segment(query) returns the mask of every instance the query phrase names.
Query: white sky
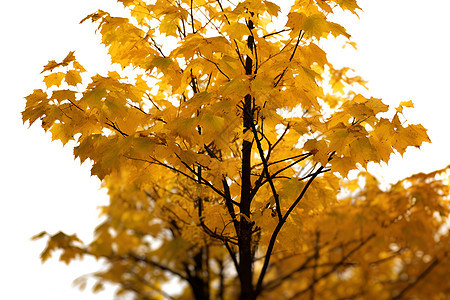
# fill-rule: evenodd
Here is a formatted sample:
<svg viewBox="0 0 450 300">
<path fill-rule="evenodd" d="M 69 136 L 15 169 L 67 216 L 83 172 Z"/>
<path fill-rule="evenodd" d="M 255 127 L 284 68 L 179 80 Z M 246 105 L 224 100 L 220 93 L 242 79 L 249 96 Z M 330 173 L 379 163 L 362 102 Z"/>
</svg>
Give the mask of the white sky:
<svg viewBox="0 0 450 300">
<path fill-rule="evenodd" d="M 95 262 L 74 263 L 69 266 L 52 259 L 42 266 L 38 257 L 44 246 L 44 241 L 31 242 L 29 237 L 43 230 L 53 233 L 59 230 L 78 234 L 82 239 L 89 240 L 98 221 L 96 207 L 107 201 L 104 189 L 99 191 L 99 181 L 90 176 L 89 166 L 73 161 L 71 145 L 62 146 L 60 142 L 54 142 L 36 125 L 29 129 L 22 125 L 20 113 L 24 106 L 23 98 L 41 85 L 42 78 L 39 74 L 49 59 L 63 59 L 69 50 L 76 50 L 78 60 L 91 71 L 100 72 L 108 61 L 93 34 L 93 26 L 77 24 L 83 17 L 99 8 L 108 10 L 113 0 L 79 0 L 75 2 L 66 0 L 24 0 L 2 2 L 0 13 L 0 83 L 2 116 L 0 120 L 2 135 L 0 142 L 0 241 L 0 298 L 5 299 L 112 299 L 112 289 L 93 296 L 89 290 L 81 292 L 71 287 L 74 278 L 99 269 Z M 450 98 L 448 91 L 450 80 L 450 43 L 448 39 L 450 0 L 360 0 L 359 4 L 364 10 L 359 21 L 352 17 L 346 26 L 359 46 L 358 52 L 345 53 L 338 51 L 331 53 L 330 59 L 352 67 L 368 81 L 371 95 L 383 98 L 385 103 L 395 107 L 401 101 L 413 99 L 416 109 L 406 109 L 405 115 L 410 123 L 422 123 L 428 130 L 433 143 L 424 145 L 421 150 L 409 148 L 403 159 L 393 158 L 388 168 L 383 169 L 382 175 L 385 180 L 391 182 L 416 172 L 434 170 L 450 164 L 449 150 L 449 119 Z"/>
</svg>

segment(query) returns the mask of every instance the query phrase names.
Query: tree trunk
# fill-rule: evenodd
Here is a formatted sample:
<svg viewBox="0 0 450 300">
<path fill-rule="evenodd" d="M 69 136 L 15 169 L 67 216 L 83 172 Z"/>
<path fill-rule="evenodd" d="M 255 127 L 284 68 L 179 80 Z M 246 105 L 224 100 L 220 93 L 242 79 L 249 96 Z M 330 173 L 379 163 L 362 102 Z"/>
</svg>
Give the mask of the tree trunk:
<svg viewBox="0 0 450 300">
<path fill-rule="evenodd" d="M 189 277 L 189 283 L 193 292 L 195 300 L 210 300 L 210 295 L 208 269 L 209 265 L 208 267 L 207 247 L 202 247 L 198 254 L 194 256 L 194 274 Z"/>
<path fill-rule="evenodd" d="M 251 300 L 255 298 L 255 291 L 253 283 L 253 268 L 252 233 L 252 229 L 253 225 L 250 219 L 251 197 L 251 165 L 252 141 L 244 140 L 242 146 L 242 171 L 241 194 L 240 210 L 241 216 L 239 224 L 238 240 L 239 248 L 239 276 L 241 285 L 240 300 Z M 249 94 L 244 97 L 243 114 L 243 129 L 244 133 L 251 129 L 251 125 L 253 121 L 253 117 L 252 96 Z M 245 63 L 246 74 L 251 76 L 253 67 L 253 62 L 251 58 L 247 56 Z M 248 47 L 252 52 L 254 45 L 254 41 L 253 36 L 249 35 L 247 43 Z M 249 20 L 248 28 L 253 30 L 253 23 Z"/>
</svg>

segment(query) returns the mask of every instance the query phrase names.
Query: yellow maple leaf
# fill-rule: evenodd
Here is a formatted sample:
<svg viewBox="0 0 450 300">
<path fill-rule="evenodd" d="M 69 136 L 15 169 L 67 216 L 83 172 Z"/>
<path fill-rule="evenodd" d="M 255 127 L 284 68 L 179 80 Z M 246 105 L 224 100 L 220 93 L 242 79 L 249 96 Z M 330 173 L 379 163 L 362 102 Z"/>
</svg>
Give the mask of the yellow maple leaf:
<svg viewBox="0 0 450 300">
<path fill-rule="evenodd" d="M 310 139 L 304 143 L 304 150 L 309 152 L 313 154 L 313 159 L 318 162 L 319 162 L 323 165 L 321 166 L 326 166 L 328 162 L 328 147 L 325 141 L 323 140 Z"/>
<path fill-rule="evenodd" d="M 76 95 L 75 97 L 76 92 L 75 91 L 67 90 L 57 90 L 52 93 L 52 95 L 51 99 L 56 100 L 59 102 L 61 102 L 65 100 L 69 100 L 71 102 L 75 101 Z"/>
<path fill-rule="evenodd" d="M 44 82 L 45 83 L 47 88 L 49 88 L 55 85 L 58 87 L 61 85 L 63 79 L 65 78 L 66 74 L 62 72 L 58 72 L 56 73 L 52 73 L 46 76 L 45 75 Z"/>
<path fill-rule="evenodd" d="M 344 27 L 336 23 L 326 20 L 325 16 L 321 14 L 314 14 L 307 17 L 303 25 L 303 30 L 310 36 L 312 36 L 318 39 L 322 37 L 327 37 L 329 33 L 336 37 L 342 35 L 345 37 L 349 38 L 350 36 L 346 31 Z"/>
<path fill-rule="evenodd" d="M 400 102 L 399 106 L 397 108 L 396 106 L 396 111 L 400 113 L 403 113 L 403 108 L 406 107 L 414 108 L 414 104 L 413 104 L 412 100 L 408 100 L 410 101 L 404 101 Z"/>
<path fill-rule="evenodd" d="M 60 140 L 64 146 L 69 140 L 71 140 L 73 137 L 72 129 L 68 126 L 64 124 L 60 123 L 54 123 L 50 129 L 50 130 L 52 134 L 52 140 Z"/>
<path fill-rule="evenodd" d="M 43 71 L 41 73 L 45 72 L 46 71 L 51 71 L 56 68 L 62 66 L 66 66 L 70 64 L 71 62 L 75 61 L 74 51 L 72 51 L 68 53 L 68 54 L 64 59 L 63 61 L 59 63 L 54 60 L 49 61 L 44 67 Z"/>
<path fill-rule="evenodd" d="M 357 11 L 357 9 L 361 10 L 361 7 L 359 7 L 356 0 L 332 0 L 335 2 L 344 10 L 348 10 L 357 15 L 356 9 Z"/>
<path fill-rule="evenodd" d="M 350 152 L 352 159 L 355 163 L 360 163 L 365 169 L 368 162 L 373 161 L 379 161 L 378 155 L 376 149 L 373 147 L 368 138 L 362 136 L 355 139 L 350 145 Z"/>
<path fill-rule="evenodd" d="M 75 86 L 83 81 L 80 75 L 80 71 L 76 70 L 69 70 L 65 76 L 65 81 L 68 85 Z"/>
</svg>

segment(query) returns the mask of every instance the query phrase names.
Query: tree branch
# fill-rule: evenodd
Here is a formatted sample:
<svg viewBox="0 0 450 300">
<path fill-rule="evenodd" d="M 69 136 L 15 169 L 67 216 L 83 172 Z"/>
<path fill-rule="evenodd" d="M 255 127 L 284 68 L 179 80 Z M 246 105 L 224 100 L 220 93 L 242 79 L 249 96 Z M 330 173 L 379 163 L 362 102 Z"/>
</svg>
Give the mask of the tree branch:
<svg viewBox="0 0 450 300">
<path fill-rule="evenodd" d="M 209 187 L 215 192 L 222 197 L 227 201 L 228 201 L 239 207 L 240 205 L 241 204 L 237 202 L 232 199 L 227 197 L 224 193 L 215 187 L 209 182 L 202 178 L 201 177 L 201 181 L 198 183 L 205 185 Z M 152 158 L 160 164 L 158 165 L 164 166 L 187 177 L 188 178 L 196 182 L 198 182 L 196 178 L 193 177 L 188 175 L 184 172 L 181 171 L 169 165 L 160 162 L 154 158 Z M 182 161 L 180 157 L 175 153 L 175 154 L 182 164 L 190 171 L 195 175 L 197 174 L 192 168 L 183 161 Z M 151 163 L 150 161 L 147 162 Z"/>
<path fill-rule="evenodd" d="M 251 120 L 251 127 L 254 137 L 259 154 L 261 161 L 262 159 L 263 166 L 263 170 L 269 183 L 275 202 L 275 207 L 277 214 L 279 222 L 283 221 L 282 220 L 282 216 L 279 198 L 279 196 L 276 190 L 271 176 L 269 172 L 268 166 L 262 147 L 261 142 L 258 138 L 256 128 L 253 120 Z"/>
<path fill-rule="evenodd" d="M 232 202 L 226 200 L 225 198 L 225 203 L 231 218 L 233 222 L 234 227 L 236 232 L 237 233 L 239 229 L 239 223 L 236 217 L 236 214 Z M 224 192 L 228 199 L 232 199 L 229 187 L 225 177 L 222 179 L 223 189 L 224 187 Z"/>
<path fill-rule="evenodd" d="M 330 270 L 324 273 L 315 280 L 307 287 L 305 289 L 301 290 L 288 299 L 292 300 L 297 298 L 302 294 L 306 292 L 312 288 L 316 283 L 327 277 L 338 269 L 338 267 L 345 263 L 345 262 L 351 255 L 357 251 L 369 241 L 377 235 L 373 233 L 363 240 L 354 248 L 341 258 L 341 260 L 334 265 Z"/>
<path fill-rule="evenodd" d="M 215 65 L 219 72 L 223 75 L 228 79 L 228 81 L 230 80 L 229 76 L 226 75 L 220 68 L 217 63 L 207 58 L 202 55 L 200 55 L 200 57 L 211 63 Z"/>
<path fill-rule="evenodd" d="M 234 40 L 233 40 L 235 44 L 235 49 L 238 55 L 240 61 L 243 67 L 245 68 L 245 63 L 242 58 L 242 56 L 239 49 L 237 42 Z M 231 24 L 227 16 L 226 15 L 222 5 L 220 1 L 221 0 L 216 0 L 216 1 L 218 4 L 229 26 Z"/>
<path fill-rule="evenodd" d="M 292 211 L 296 207 L 303 197 L 315 178 L 321 173 L 325 166 L 321 166 L 316 172 L 312 174 L 305 186 L 303 188 L 300 194 L 290 207 L 283 217 L 281 221 L 279 221 L 276 227 L 273 232 L 267 249 L 265 258 L 257 284 L 256 289 L 256 296 L 262 291 L 262 283 L 268 267 L 273 249 L 278 235 L 287 219 Z M 335 152 L 333 152 L 329 157 L 328 161 L 330 161 Z"/>
<path fill-rule="evenodd" d="M 274 85 L 274 87 L 277 87 L 281 80 L 285 74 L 288 68 L 289 63 L 291 62 L 293 58 L 298 47 L 300 41 L 304 34 L 304 32 L 305 31 L 301 30 L 300 31 L 296 44 L 292 53 L 289 59 L 288 65 L 285 68 L 282 73 L 275 78 L 279 77 L 277 81 Z"/>
<path fill-rule="evenodd" d="M 234 252 L 228 243 L 228 242 L 225 241 L 224 244 L 231 258 L 236 271 L 238 274 L 239 277 L 239 265 L 236 256 Z"/>
<path fill-rule="evenodd" d="M 125 137 L 129 136 L 128 134 L 120 130 L 116 122 L 112 122 L 111 120 L 107 119 L 109 121 L 104 124 L 110 127 L 119 133 L 123 136 Z"/>
<path fill-rule="evenodd" d="M 273 289 L 277 287 L 282 284 L 285 280 L 289 278 L 294 274 L 303 270 L 306 268 L 310 261 L 314 259 L 315 255 L 313 254 L 308 257 L 301 265 L 294 270 L 281 277 L 279 277 L 270 281 L 265 285 L 263 286 L 262 290 L 268 290 Z"/>
<path fill-rule="evenodd" d="M 394 297 L 390 298 L 393 300 L 401 299 L 404 295 L 418 283 L 422 280 L 431 272 L 433 268 L 437 266 L 441 261 L 439 258 L 435 258 L 432 262 L 426 269 L 422 271 L 416 279 L 401 290 L 399 294 Z"/>
<path fill-rule="evenodd" d="M 192 33 L 195 34 L 196 32 L 194 23 L 193 10 L 193 0 L 191 0 L 190 5 L 190 11 L 191 19 Z"/>
<path fill-rule="evenodd" d="M 264 38 L 265 38 L 269 37 L 273 35 L 280 34 L 280 33 L 292 30 L 293 29 L 283 29 L 281 30 L 267 34 L 262 36 Z"/>
<path fill-rule="evenodd" d="M 300 194 L 294 202 L 290 207 L 282 219 L 278 223 L 276 227 L 273 232 L 267 248 L 266 253 L 265 259 L 258 280 L 256 288 L 256 294 L 258 295 L 262 290 L 262 283 L 268 267 L 273 249 L 278 235 L 282 228 L 287 218 L 295 207 L 303 197 L 312 182 L 319 173 L 322 167 L 315 173 L 315 176 L 312 176 L 302 190 Z"/>
<path fill-rule="evenodd" d="M 163 271 L 169 272 L 173 275 L 177 276 L 181 279 L 188 281 L 188 277 L 175 270 L 174 270 L 167 266 L 165 266 L 161 264 L 148 259 L 147 257 L 138 255 L 133 253 L 129 253 L 128 255 L 124 256 L 114 256 L 121 259 L 125 259 L 129 258 L 137 262 L 143 262 L 149 265 L 157 268 Z M 108 258 L 111 259 L 111 257 Z"/>
</svg>

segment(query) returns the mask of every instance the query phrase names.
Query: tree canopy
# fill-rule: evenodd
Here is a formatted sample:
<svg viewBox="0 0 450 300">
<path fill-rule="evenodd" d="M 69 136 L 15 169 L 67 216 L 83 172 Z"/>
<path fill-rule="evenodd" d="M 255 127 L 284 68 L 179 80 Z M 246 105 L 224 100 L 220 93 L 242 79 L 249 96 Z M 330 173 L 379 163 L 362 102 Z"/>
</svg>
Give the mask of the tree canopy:
<svg viewBox="0 0 450 300">
<path fill-rule="evenodd" d="M 114 66 L 107 74 L 90 76 L 72 50 L 62 61 L 50 60 L 43 70 L 45 89 L 37 89 L 27 97 L 22 119 L 32 124 L 39 119 L 43 128 L 64 144 L 75 141 L 74 157 L 92 162 L 92 175 L 100 178 L 109 195 L 110 203 L 100 209 L 105 220 L 95 229 L 94 241 L 85 244 L 74 234 L 41 232 L 35 238 L 48 237 L 48 243 L 41 256 L 45 262 L 55 250 L 62 250 L 60 260 L 66 262 L 85 256 L 106 260 L 106 269 L 94 274 L 98 281 L 94 288 L 99 291 L 107 281 L 119 285 L 118 293 L 130 292 L 138 299 L 429 299 L 444 299 L 450 294 L 448 215 L 448 168 L 427 174 L 416 174 L 382 190 L 377 179 L 366 170 L 369 163 L 387 163 L 392 153 L 404 153 L 409 146 L 419 147 L 430 139 L 421 124 L 408 124 L 403 115 L 404 107 L 413 107 L 412 101 L 403 101 L 393 110 L 381 100 L 358 93 L 366 83 L 349 68 L 335 68 L 319 44 L 320 39 L 332 38 L 354 46 L 347 30 L 335 20 L 334 14 L 343 10 L 356 15 L 360 9 L 355 0 L 295 0 L 285 14 L 276 3 L 263 0 L 230 1 L 218 0 L 118 0 L 125 9 L 124 15 L 116 17 L 101 9 L 80 21 L 95 23 Z M 181 291 L 173 292 L 165 284 L 179 280 Z M 351 170 L 359 174 L 351 180 L 348 175 Z"/>
</svg>

